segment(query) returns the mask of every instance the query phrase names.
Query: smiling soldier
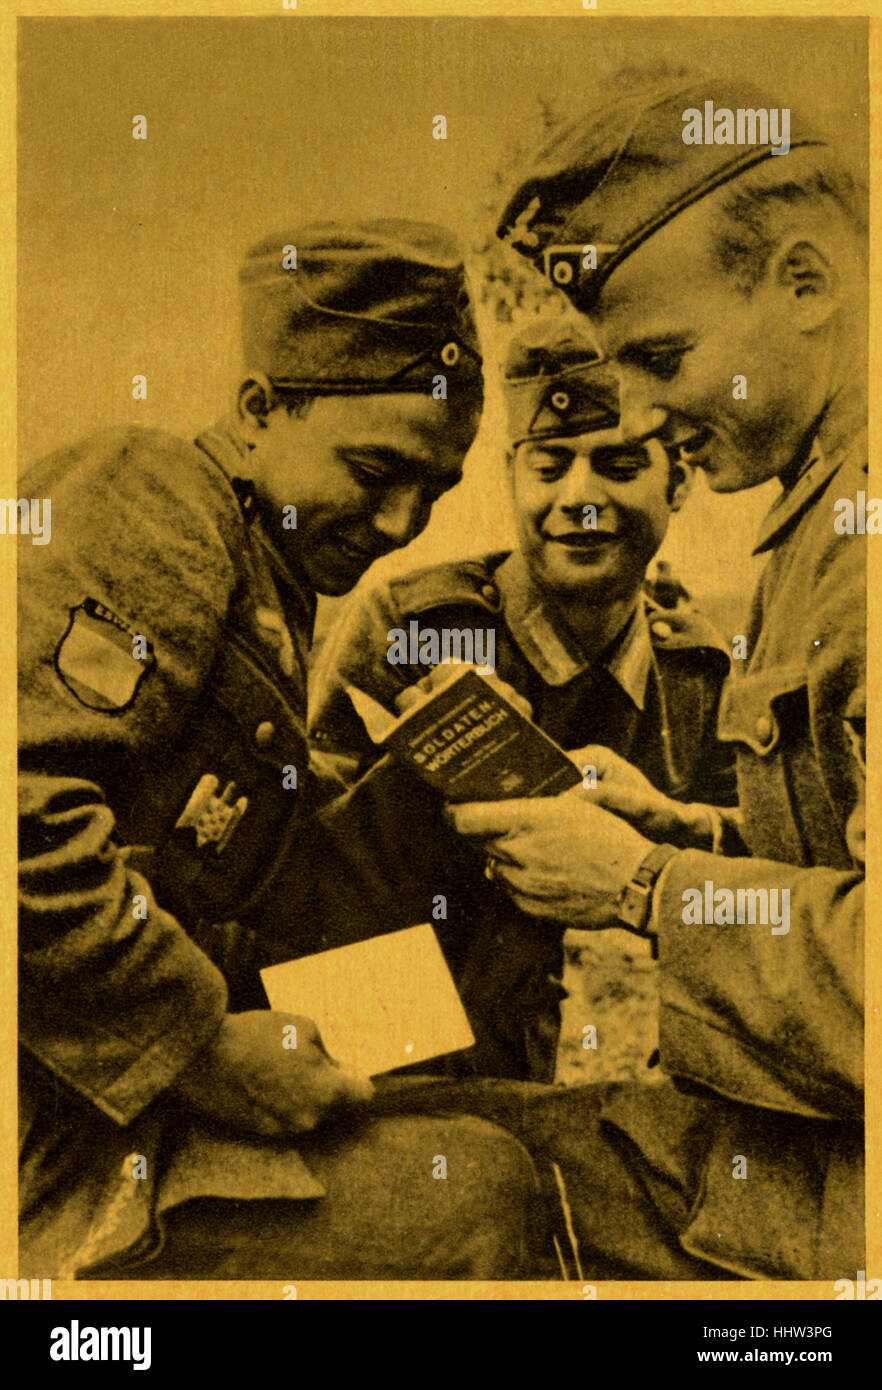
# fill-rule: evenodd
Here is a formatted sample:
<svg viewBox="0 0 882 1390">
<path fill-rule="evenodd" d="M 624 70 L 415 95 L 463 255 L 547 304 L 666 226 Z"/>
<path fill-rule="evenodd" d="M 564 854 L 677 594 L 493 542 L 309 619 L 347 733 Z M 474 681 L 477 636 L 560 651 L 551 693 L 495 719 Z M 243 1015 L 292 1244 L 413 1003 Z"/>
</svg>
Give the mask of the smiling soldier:
<svg viewBox="0 0 882 1390">
<path fill-rule="evenodd" d="M 349 685 L 367 692 L 390 709 L 405 705 L 426 666 L 388 661 L 387 634 L 417 622 L 422 632 L 472 632 L 496 649 L 495 674 L 527 702 L 539 726 L 565 748 L 581 748 L 580 763 L 603 782 L 626 757 L 660 793 L 645 829 L 656 837 L 710 848 L 721 842 L 725 820 L 703 803 L 730 804 L 735 794 L 730 761 L 715 740 L 719 695 L 729 665 L 724 645 L 709 622 L 686 603 L 666 611 L 645 590 L 645 574 L 691 484 L 691 469 L 671 461 L 658 440 L 622 442 L 615 378 L 579 325 L 560 318 L 533 324 L 512 341 L 504 371 L 509 437 L 507 468 L 517 534 L 516 549 L 426 568 L 357 596 L 329 636 L 313 676 L 309 731 L 320 756 L 353 782 L 379 757 L 346 692 Z M 446 916 L 435 924 L 477 1036 L 475 1049 L 447 1061 L 449 1071 L 552 1081 L 555 1073 L 564 962 L 560 922 L 538 923 L 515 911 L 504 892 L 484 878 L 485 859 L 450 833 L 434 793 L 401 769 L 392 806 L 375 805 L 374 834 L 399 843 L 393 898 L 404 921 L 431 918 L 435 893 L 444 894 Z M 429 820 L 415 854 L 414 827 Z M 388 868 L 391 850 L 374 856 Z"/>
<path fill-rule="evenodd" d="M 654 427 L 723 493 L 778 479 L 781 485 L 756 549 L 767 557 L 747 632 L 748 661 L 723 692 L 718 733 L 735 751 L 744 844 L 733 857 L 657 844 L 609 811 L 629 812 L 597 791 L 566 793 L 544 808 L 531 801 L 454 807 L 457 825 L 496 858 L 498 874 L 525 912 L 592 930 L 621 924 L 657 938 L 660 962 L 662 1067 L 680 1086 L 622 1088 L 603 1112 L 633 1181 L 598 1188 L 597 1134 L 583 1123 L 585 1174 L 572 1184 L 593 1267 L 707 1274 L 709 1266 L 753 1277 L 830 1278 L 864 1265 L 862 975 L 866 705 L 865 559 L 860 537 L 835 533 L 836 501 L 866 487 L 866 194 L 833 150 L 792 113 L 789 153 L 773 159 L 769 147 L 683 146 L 681 113 L 708 98 L 736 109 L 770 105 L 752 89 L 708 81 L 636 88 L 562 131 L 509 203 L 500 228 L 588 317 L 619 378 L 622 432 L 630 439 Z M 767 926 L 691 926 L 683 915 L 684 894 L 707 881 L 733 892 L 765 889 L 789 894 L 789 933 L 773 935 Z M 605 1202 L 616 1220 L 606 1228 L 599 1210 Z"/>
<path fill-rule="evenodd" d="M 506 1277 L 525 1268 L 534 1171 L 519 1144 L 480 1120 L 372 1119 L 372 1085 L 330 1060 L 311 1021 L 265 1010 L 255 967 L 276 950 L 290 957 L 322 946 L 343 910 L 358 910 L 357 874 L 323 838 L 305 738 L 306 665 L 317 593 L 345 594 L 378 555 L 408 543 L 425 525 L 436 497 L 458 482 L 482 400 L 481 371 L 460 254 L 445 232 L 424 224 L 382 222 L 311 227 L 257 245 L 242 269 L 246 371 L 232 415 L 190 444 L 154 430 L 109 431 L 36 464 L 27 482 L 55 504 L 52 546 L 23 548 L 20 571 L 20 796 L 21 1270 L 112 1277 Z M 447 1181 L 428 1181 L 437 1154 L 446 1158 Z M 448 381 L 447 399 L 432 398 L 439 373 Z"/>
</svg>

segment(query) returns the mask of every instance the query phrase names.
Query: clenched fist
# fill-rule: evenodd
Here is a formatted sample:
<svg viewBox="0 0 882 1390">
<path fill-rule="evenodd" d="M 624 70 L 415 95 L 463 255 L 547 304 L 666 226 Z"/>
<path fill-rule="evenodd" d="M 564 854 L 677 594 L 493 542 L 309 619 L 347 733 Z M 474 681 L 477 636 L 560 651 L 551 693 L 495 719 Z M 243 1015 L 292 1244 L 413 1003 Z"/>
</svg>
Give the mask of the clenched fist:
<svg viewBox="0 0 882 1390">
<path fill-rule="evenodd" d="M 175 1079 L 174 1088 L 192 1108 L 239 1133 L 272 1137 L 311 1131 L 338 1109 L 368 1103 L 375 1092 L 369 1080 L 343 1070 L 326 1052 L 316 1025 L 311 1020 L 282 1012 L 256 1011 L 226 1015 L 218 1033 L 191 1065 Z M 297 1033 L 284 1032 L 293 1025 Z M 289 1046 L 296 1036 L 296 1047 Z"/>
</svg>

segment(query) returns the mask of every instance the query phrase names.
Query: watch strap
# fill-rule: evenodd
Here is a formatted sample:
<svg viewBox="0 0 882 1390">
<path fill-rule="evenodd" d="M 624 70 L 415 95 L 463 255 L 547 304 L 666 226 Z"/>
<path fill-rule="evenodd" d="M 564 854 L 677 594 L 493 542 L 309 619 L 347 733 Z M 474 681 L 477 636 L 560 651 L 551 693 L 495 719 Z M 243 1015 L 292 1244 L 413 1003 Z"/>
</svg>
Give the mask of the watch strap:
<svg viewBox="0 0 882 1390">
<path fill-rule="evenodd" d="M 679 852 L 677 848 L 669 844 L 655 845 L 644 859 L 634 876 L 623 891 L 618 905 L 617 920 L 620 925 L 639 935 L 647 935 L 647 927 L 651 913 L 653 889 L 660 874 L 671 858 Z"/>
</svg>

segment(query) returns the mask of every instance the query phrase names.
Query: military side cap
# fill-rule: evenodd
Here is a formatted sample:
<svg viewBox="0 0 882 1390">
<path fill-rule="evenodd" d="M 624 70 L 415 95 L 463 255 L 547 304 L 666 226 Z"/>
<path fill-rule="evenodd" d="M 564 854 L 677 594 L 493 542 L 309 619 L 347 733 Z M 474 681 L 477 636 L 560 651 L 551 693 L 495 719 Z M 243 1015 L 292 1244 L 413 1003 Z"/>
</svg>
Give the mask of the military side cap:
<svg viewBox="0 0 882 1390">
<path fill-rule="evenodd" d="M 327 394 L 378 393 L 431 391 L 436 375 L 445 375 L 451 396 L 454 382 L 478 394 L 482 390 L 481 359 L 461 252 L 454 238 L 444 229 L 433 224 L 388 219 L 356 223 L 312 224 L 286 234 L 266 238 L 250 250 L 240 273 L 245 367 L 264 372 L 277 387 Z"/>
<path fill-rule="evenodd" d="M 529 259 L 583 311 L 589 310 L 612 272 L 652 234 L 691 205 L 730 180 L 783 151 L 783 138 L 777 147 L 768 142 L 783 135 L 783 109 L 767 106 L 764 94 L 747 85 L 694 79 L 663 87 L 653 86 L 599 107 L 563 129 L 538 158 L 534 168 L 508 202 L 496 234 Z M 824 144 L 789 107 L 787 111 L 788 147 Z M 734 143 L 705 143 L 717 133 Z M 684 143 L 684 132 L 692 139 L 701 133 L 701 143 Z M 766 143 L 758 143 L 765 130 Z"/>
<path fill-rule="evenodd" d="M 611 368 L 579 326 L 559 318 L 536 321 L 511 339 L 503 368 L 503 392 L 507 408 L 509 435 L 512 447 L 529 440 L 584 434 L 617 427 L 619 420 L 617 381 Z"/>
</svg>

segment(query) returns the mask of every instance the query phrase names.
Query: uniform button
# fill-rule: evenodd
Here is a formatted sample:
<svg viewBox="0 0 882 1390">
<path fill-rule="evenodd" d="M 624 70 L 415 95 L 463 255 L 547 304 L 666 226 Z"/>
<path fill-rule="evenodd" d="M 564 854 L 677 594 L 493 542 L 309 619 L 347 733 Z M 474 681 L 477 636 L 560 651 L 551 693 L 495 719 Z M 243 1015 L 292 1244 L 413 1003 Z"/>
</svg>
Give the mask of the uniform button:
<svg viewBox="0 0 882 1390">
<path fill-rule="evenodd" d="M 651 624 L 651 630 L 654 635 L 661 640 L 666 640 L 673 635 L 673 629 L 667 622 L 659 621 Z"/>
<path fill-rule="evenodd" d="M 257 727 L 255 734 L 255 740 L 258 746 L 262 748 L 268 747 L 272 742 L 275 736 L 275 725 L 270 721 L 263 721 Z"/>
<path fill-rule="evenodd" d="M 755 728 L 757 738 L 762 744 L 771 741 L 773 729 L 771 720 L 764 715 L 757 718 Z"/>
</svg>

